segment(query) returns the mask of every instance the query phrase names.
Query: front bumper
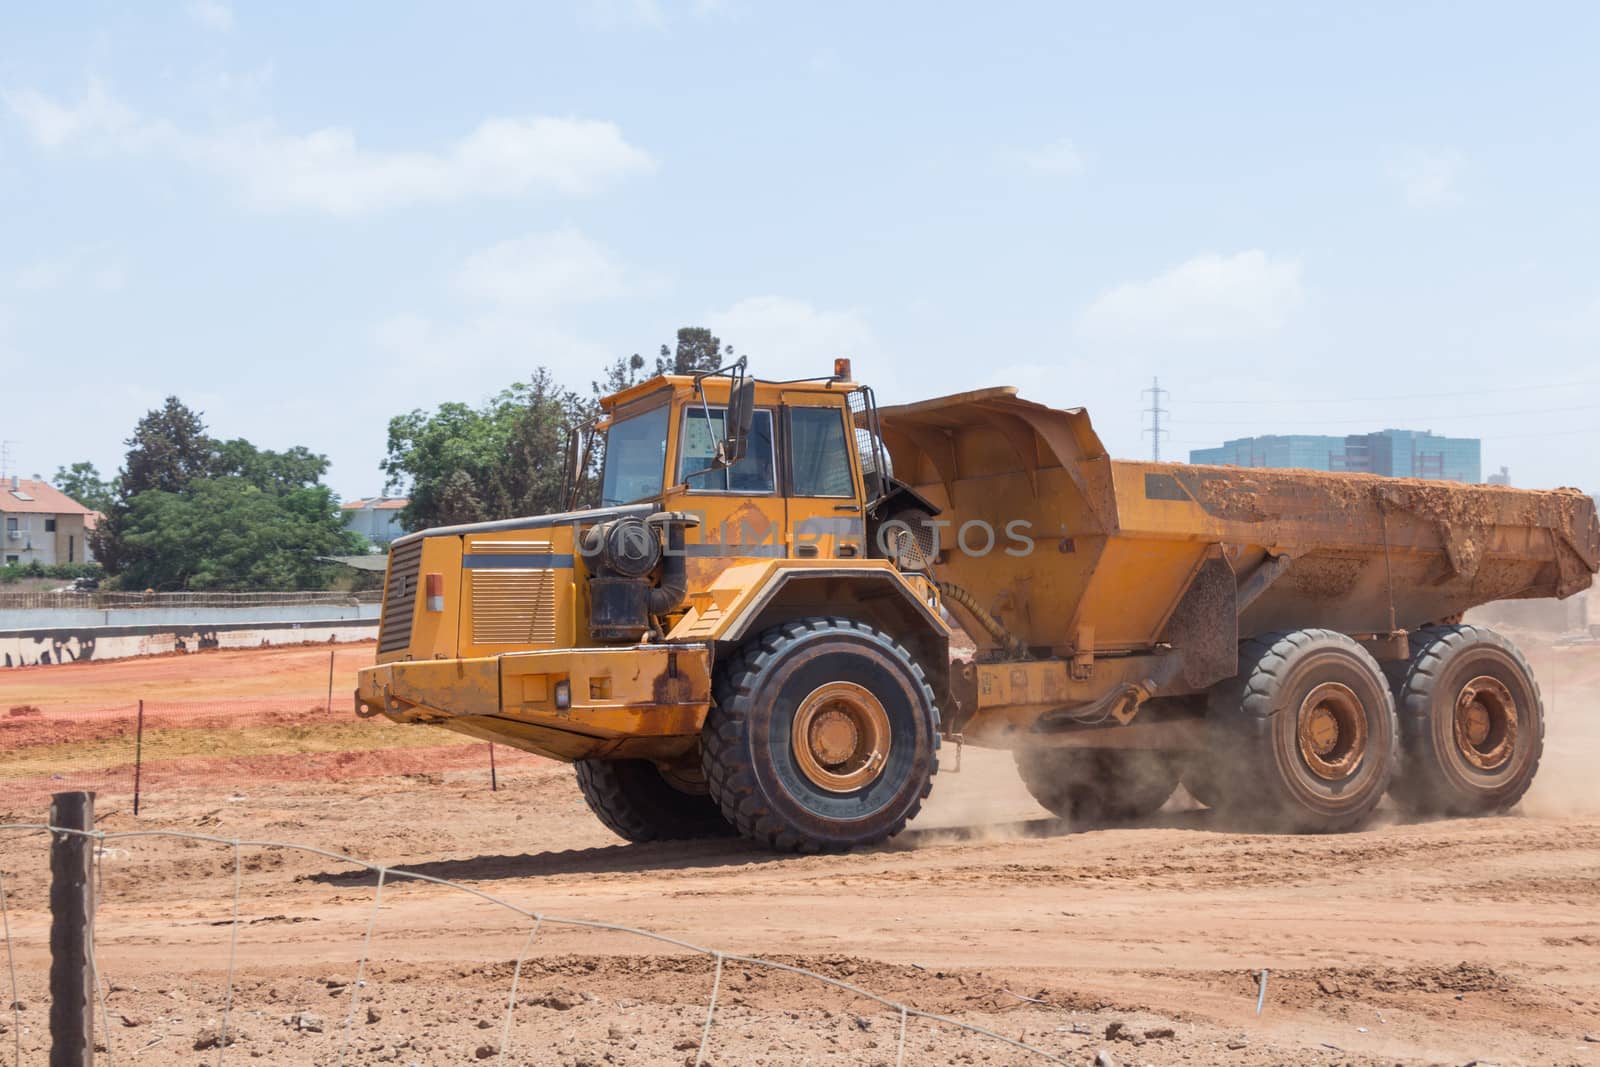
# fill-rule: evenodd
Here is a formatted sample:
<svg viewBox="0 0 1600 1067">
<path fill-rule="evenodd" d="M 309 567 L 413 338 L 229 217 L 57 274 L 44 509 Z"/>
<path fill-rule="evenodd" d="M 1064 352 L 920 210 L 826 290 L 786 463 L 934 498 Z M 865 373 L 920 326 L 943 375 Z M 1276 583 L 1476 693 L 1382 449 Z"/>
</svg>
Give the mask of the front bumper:
<svg viewBox="0 0 1600 1067">
<path fill-rule="evenodd" d="M 671 759 L 688 751 L 697 740 L 710 703 L 711 652 L 707 644 L 655 645 L 608 648 L 562 649 L 463 659 L 397 661 L 360 670 L 355 699 L 358 716 L 383 715 L 396 722 L 429 724 L 558 759 L 615 758 Z M 558 707 L 561 682 L 571 695 L 566 707 Z"/>
</svg>

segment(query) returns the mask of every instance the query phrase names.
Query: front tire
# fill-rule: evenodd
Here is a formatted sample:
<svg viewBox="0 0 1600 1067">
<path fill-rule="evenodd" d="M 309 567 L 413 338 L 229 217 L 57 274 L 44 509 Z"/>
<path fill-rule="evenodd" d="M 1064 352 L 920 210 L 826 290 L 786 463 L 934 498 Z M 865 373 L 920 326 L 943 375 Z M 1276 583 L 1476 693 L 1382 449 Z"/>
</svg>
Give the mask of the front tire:
<svg viewBox="0 0 1600 1067">
<path fill-rule="evenodd" d="M 1022 782 L 1037 802 L 1059 818 L 1075 823 L 1110 823 L 1143 818 L 1159 810 L 1176 789 L 1181 769 L 1168 753 L 1151 750 L 1128 749 L 1032 748 L 1015 750 L 1014 757 Z"/>
<path fill-rule="evenodd" d="M 743 646 L 717 674 L 712 708 L 701 736 L 705 771 L 711 794 L 739 834 L 780 851 L 833 851 L 882 842 L 900 831 L 928 796 L 937 766 L 939 710 L 921 669 L 906 650 L 889 635 L 863 623 L 841 618 L 811 618 L 788 623 L 767 631 Z"/>
<path fill-rule="evenodd" d="M 726 836 L 732 830 L 709 795 L 687 793 L 670 784 L 651 760 L 629 759 L 625 760 L 580 760 L 575 763 L 577 782 L 590 809 L 602 823 L 619 836 L 633 843 Z"/>
<path fill-rule="evenodd" d="M 1405 810 L 1417 814 L 1471 815 L 1507 810 L 1520 800 L 1533 781 L 1542 755 L 1544 722 L 1541 698 L 1531 666 L 1512 642 L 1491 630 L 1470 624 L 1428 628 L 1413 635 L 1413 655 L 1394 679 L 1403 740 L 1403 767 L 1390 793 Z"/>
<path fill-rule="evenodd" d="M 1303 832 L 1340 832 L 1364 824 L 1388 788 L 1398 764 L 1398 728 L 1392 695 L 1379 665 L 1362 646 L 1346 635 L 1326 630 L 1304 630 L 1253 639 L 1242 644 L 1239 676 L 1214 691 L 1208 715 L 1212 737 L 1210 780 L 1223 789 L 1223 810 L 1251 821 L 1265 821 Z"/>
</svg>

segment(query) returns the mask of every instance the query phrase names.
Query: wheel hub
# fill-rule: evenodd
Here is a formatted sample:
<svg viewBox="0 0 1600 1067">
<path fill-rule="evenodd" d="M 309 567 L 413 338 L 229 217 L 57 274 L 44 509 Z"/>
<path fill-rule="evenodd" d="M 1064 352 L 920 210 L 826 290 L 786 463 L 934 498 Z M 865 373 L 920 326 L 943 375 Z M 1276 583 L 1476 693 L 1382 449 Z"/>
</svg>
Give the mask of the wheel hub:
<svg viewBox="0 0 1600 1067">
<path fill-rule="evenodd" d="M 845 762 L 855 750 L 859 741 L 860 731 L 851 716 L 835 707 L 829 707 L 817 715 L 812 721 L 809 741 L 813 751 L 825 766 L 835 767 Z"/>
<path fill-rule="evenodd" d="M 791 747 L 800 770 L 815 786 L 830 792 L 843 793 L 855 791 L 876 779 L 886 763 L 890 749 L 891 731 L 887 713 L 879 700 L 868 689 L 851 682 L 831 682 L 817 688 L 801 702 L 794 716 Z"/>
<path fill-rule="evenodd" d="M 1454 719 L 1454 735 L 1458 750 L 1468 762 L 1479 769 L 1489 771 L 1496 770 L 1509 761 L 1514 751 L 1518 729 L 1519 711 L 1515 700 L 1507 686 L 1494 677 L 1480 676 L 1471 680 L 1463 687 L 1456 700 Z"/>
<path fill-rule="evenodd" d="M 1342 683 L 1330 682 L 1318 686 L 1307 695 L 1299 709 L 1297 723 L 1298 745 L 1303 760 L 1313 773 L 1326 780 L 1334 781 L 1347 777 L 1360 763 L 1366 751 L 1368 729 L 1364 707 L 1354 691 Z"/>
</svg>

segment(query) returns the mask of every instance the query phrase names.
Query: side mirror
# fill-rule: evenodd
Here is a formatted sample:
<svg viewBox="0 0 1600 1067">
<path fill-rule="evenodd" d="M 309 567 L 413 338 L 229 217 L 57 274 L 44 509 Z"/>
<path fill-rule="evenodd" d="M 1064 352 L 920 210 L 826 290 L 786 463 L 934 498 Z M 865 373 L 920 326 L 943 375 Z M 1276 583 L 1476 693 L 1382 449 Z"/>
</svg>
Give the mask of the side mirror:
<svg viewBox="0 0 1600 1067">
<path fill-rule="evenodd" d="M 725 418 L 725 436 L 718 454 L 718 464 L 727 467 L 735 465 L 746 453 L 748 441 L 753 426 L 755 381 L 741 378 L 732 388 Z"/>
<path fill-rule="evenodd" d="M 588 471 L 593 453 L 595 430 L 593 422 L 580 425 L 569 422 L 565 425 L 565 445 L 563 461 L 563 479 L 561 499 L 564 510 L 571 511 L 577 509 L 585 475 Z"/>
<path fill-rule="evenodd" d="M 569 422 L 565 427 L 565 440 L 563 462 L 563 478 L 561 496 L 563 510 L 573 511 L 578 487 L 578 470 L 579 460 L 578 429 Z"/>
</svg>

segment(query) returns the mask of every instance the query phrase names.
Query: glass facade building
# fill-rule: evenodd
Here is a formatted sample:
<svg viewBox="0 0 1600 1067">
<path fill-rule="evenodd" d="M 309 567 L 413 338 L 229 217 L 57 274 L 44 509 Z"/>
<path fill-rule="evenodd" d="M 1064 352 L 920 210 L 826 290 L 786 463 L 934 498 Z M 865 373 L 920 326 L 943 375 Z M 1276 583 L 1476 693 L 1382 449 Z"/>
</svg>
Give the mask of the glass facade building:
<svg viewBox="0 0 1600 1067">
<path fill-rule="evenodd" d="M 1343 436 L 1309 435 L 1266 435 L 1225 441 L 1220 447 L 1191 450 L 1190 463 L 1373 473 L 1391 476 L 1436 479 L 1475 483 L 1481 482 L 1481 441 L 1473 438 L 1451 438 L 1425 431 L 1387 429 L 1374 433 Z"/>
</svg>

